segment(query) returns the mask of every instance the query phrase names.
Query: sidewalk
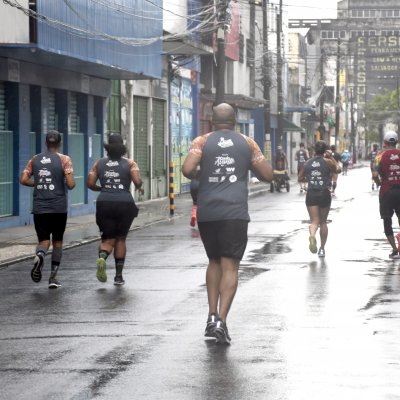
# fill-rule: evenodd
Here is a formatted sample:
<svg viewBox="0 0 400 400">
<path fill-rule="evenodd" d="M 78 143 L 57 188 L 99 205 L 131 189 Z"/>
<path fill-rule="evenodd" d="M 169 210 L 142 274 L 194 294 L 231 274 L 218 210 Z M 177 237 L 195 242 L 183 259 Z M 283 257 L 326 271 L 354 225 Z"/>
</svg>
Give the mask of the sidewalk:
<svg viewBox="0 0 400 400">
<path fill-rule="evenodd" d="M 33 258 L 35 247 L 38 242 L 33 224 L 0 230 L 0 268 L 26 259 Z M 162 221 L 166 221 L 175 218 L 187 217 L 189 223 L 192 203 L 190 193 L 175 195 L 174 201 L 175 209 L 174 216 L 170 217 L 169 201 L 169 197 L 137 203 L 140 210 L 139 215 L 134 221 L 131 230 L 135 230 L 143 228 Z M 70 248 L 96 241 L 100 239 L 98 228 L 95 222 L 95 214 L 90 214 L 81 216 L 68 218 L 66 231 L 64 237 L 64 249 Z M 255 184 L 249 183 L 249 196 L 259 195 L 269 192 L 270 184 L 260 183 Z M 296 180 L 292 177 L 291 181 L 293 184 Z"/>
</svg>

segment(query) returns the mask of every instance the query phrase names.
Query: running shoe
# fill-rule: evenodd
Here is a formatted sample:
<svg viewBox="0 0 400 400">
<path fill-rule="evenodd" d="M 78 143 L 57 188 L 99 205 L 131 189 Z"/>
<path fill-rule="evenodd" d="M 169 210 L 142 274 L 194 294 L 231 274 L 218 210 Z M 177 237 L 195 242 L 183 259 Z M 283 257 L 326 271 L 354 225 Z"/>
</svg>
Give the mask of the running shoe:
<svg viewBox="0 0 400 400">
<path fill-rule="evenodd" d="M 207 323 L 204 335 L 206 337 L 215 337 L 215 329 L 217 325 L 218 316 L 214 313 L 208 316 Z"/>
<path fill-rule="evenodd" d="M 125 283 L 124 279 L 123 279 L 122 275 L 116 275 L 114 278 L 114 285 L 119 286 L 124 285 Z"/>
<path fill-rule="evenodd" d="M 48 288 L 51 289 L 55 289 L 61 287 L 61 284 L 55 276 L 54 277 L 50 277 L 49 280 L 49 284 Z"/>
<path fill-rule="evenodd" d="M 309 249 L 313 254 L 317 253 L 317 242 L 315 236 L 310 236 L 309 239 Z"/>
<path fill-rule="evenodd" d="M 320 248 L 318 252 L 318 256 L 321 257 L 325 257 L 325 250 L 322 248 Z"/>
<path fill-rule="evenodd" d="M 96 276 L 99 281 L 104 283 L 105 282 L 107 281 L 106 266 L 106 260 L 103 258 L 98 258 L 97 263 L 97 271 Z"/>
<path fill-rule="evenodd" d="M 394 259 L 398 259 L 400 258 L 399 251 L 397 250 L 393 250 L 391 254 L 389 254 L 389 258 Z"/>
<path fill-rule="evenodd" d="M 216 327 L 214 331 L 215 336 L 217 340 L 216 341 L 217 344 L 230 344 L 231 340 L 230 336 L 229 335 L 227 326 L 225 322 L 221 320 L 217 320 Z"/>
<path fill-rule="evenodd" d="M 42 271 L 44 260 L 44 256 L 40 253 L 36 255 L 34 261 L 34 266 L 31 271 L 31 276 L 32 280 L 36 283 L 38 283 L 41 281 L 42 277 Z"/>
</svg>

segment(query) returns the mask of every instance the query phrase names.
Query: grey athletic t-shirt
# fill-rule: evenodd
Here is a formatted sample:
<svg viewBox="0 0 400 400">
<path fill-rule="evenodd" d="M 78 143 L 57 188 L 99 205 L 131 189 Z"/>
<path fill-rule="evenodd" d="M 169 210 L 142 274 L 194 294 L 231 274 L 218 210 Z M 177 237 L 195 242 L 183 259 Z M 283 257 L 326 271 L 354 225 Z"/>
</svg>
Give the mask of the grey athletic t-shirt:
<svg viewBox="0 0 400 400">
<path fill-rule="evenodd" d="M 65 173 L 72 173 L 72 164 L 71 159 L 67 156 L 56 152 L 46 151 L 33 157 L 28 164 L 25 170 L 29 175 L 34 177 L 33 208 L 32 212 L 35 214 L 56 213 L 67 213 L 67 191 L 65 183 Z"/>
<path fill-rule="evenodd" d="M 321 191 L 330 188 L 331 184 L 331 177 L 332 173 L 324 157 L 320 156 L 316 156 L 307 161 L 304 168 L 304 173 L 306 178 L 308 182 L 308 190 L 317 190 Z"/>
<path fill-rule="evenodd" d="M 131 174 L 131 168 L 133 168 L 137 165 L 133 161 L 126 158 L 122 158 L 118 160 L 112 160 L 106 157 L 99 160 L 95 165 L 94 169 L 100 182 L 101 188 L 101 192 L 97 199 L 98 202 L 103 201 L 134 202 L 133 198 L 130 192 L 130 186 L 132 181 Z"/>
<path fill-rule="evenodd" d="M 200 163 L 199 185 L 197 215 L 198 222 L 201 222 L 233 219 L 246 220 L 250 220 L 248 210 L 248 172 L 251 166 L 252 158 L 252 150 L 248 142 L 244 136 L 233 131 L 223 130 L 214 132 L 208 136 L 202 150 L 202 155 Z"/>
</svg>

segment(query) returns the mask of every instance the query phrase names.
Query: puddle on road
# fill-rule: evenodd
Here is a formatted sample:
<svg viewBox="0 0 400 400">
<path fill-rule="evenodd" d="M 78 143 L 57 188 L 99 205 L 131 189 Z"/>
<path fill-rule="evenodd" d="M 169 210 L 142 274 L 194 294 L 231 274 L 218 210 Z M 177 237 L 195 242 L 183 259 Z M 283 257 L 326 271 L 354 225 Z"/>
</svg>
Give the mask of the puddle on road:
<svg viewBox="0 0 400 400">
<path fill-rule="evenodd" d="M 287 242 L 287 238 L 281 236 L 274 238 L 269 242 L 265 243 L 261 249 L 252 250 L 248 258 L 249 262 L 260 262 L 266 259 L 268 255 L 271 255 L 287 253 L 291 252 L 291 248 L 284 243 Z"/>
</svg>

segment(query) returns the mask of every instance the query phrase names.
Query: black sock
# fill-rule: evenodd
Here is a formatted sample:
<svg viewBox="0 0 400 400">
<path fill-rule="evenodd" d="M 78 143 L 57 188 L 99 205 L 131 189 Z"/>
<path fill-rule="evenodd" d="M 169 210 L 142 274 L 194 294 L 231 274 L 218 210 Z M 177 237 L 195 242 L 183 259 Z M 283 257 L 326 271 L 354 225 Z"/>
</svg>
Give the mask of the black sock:
<svg viewBox="0 0 400 400">
<path fill-rule="evenodd" d="M 55 277 L 57 274 L 60 264 L 60 262 L 54 261 L 52 261 L 51 268 L 51 277 Z"/>
<path fill-rule="evenodd" d="M 121 259 L 115 259 L 116 275 L 118 276 L 122 276 L 122 273 L 124 265 L 125 259 L 123 258 Z"/>
</svg>

